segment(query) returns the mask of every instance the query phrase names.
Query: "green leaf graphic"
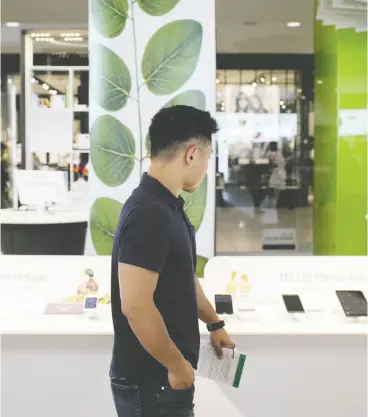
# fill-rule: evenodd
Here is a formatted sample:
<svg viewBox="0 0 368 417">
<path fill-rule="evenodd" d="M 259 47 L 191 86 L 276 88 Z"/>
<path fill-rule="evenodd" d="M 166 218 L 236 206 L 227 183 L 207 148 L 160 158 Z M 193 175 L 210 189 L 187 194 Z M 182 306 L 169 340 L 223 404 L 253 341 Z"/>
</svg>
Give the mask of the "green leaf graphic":
<svg viewBox="0 0 368 417">
<path fill-rule="evenodd" d="M 118 186 L 124 183 L 129 177 L 133 169 L 135 161 L 135 143 L 134 138 L 131 132 L 126 126 L 110 115 L 104 115 L 97 118 L 92 125 L 90 133 L 91 143 L 91 159 L 93 167 L 99 179 L 105 184 L 111 187 Z"/>
<path fill-rule="evenodd" d="M 196 274 L 198 278 L 204 278 L 204 270 L 206 265 L 209 260 L 209 259 L 199 255 L 197 255 L 197 261 Z"/>
<path fill-rule="evenodd" d="M 176 96 L 163 106 L 163 108 L 170 107 L 176 105 L 185 105 L 195 107 L 201 110 L 206 110 L 206 101 L 204 93 L 199 90 L 189 90 Z M 147 152 L 147 156 L 150 156 L 151 147 L 150 142 L 149 134 L 147 133 L 145 144 Z"/>
<path fill-rule="evenodd" d="M 118 223 L 119 217 L 123 207 L 123 204 L 113 199 L 107 198 L 97 198 L 94 202 L 91 208 L 89 225 L 93 244 L 97 254 L 100 255 L 111 255 L 113 246 L 114 236 Z"/>
<path fill-rule="evenodd" d="M 140 6 L 143 11 L 150 15 L 155 16 L 161 16 L 166 14 L 172 10 L 176 5 L 179 1 L 180 0 L 137 0 L 137 2 Z"/>
<path fill-rule="evenodd" d="M 151 149 L 151 145 L 149 133 L 147 133 L 145 140 L 145 144 L 147 153 L 147 157 L 150 157 Z"/>
<path fill-rule="evenodd" d="M 90 84 L 92 94 L 100 106 L 107 111 L 116 111 L 122 109 L 126 104 L 131 91 L 131 77 L 128 69 L 125 63 L 112 50 L 98 44 L 93 46 L 94 53 L 91 56 L 91 80 Z"/>
<path fill-rule="evenodd" d="M 181 87 L 190 77 L 196 68 L 200 54 L 202 42 L 203 30 L 199 22 L 192 20 L 179 20 L 170 23 L 159 29 L 151 38 L 146 47 L 142 61 L 142 74 L 145 82 L 149 90 L 156 95 L 165 95 L 173 93 Z"/>
<path fill-rule="evenodd" d="M 191 223 L 194 226 L 196 233 L 199 229 L 203 219 L 206 206 L 207 196 L 207 176 L 206 176 L 199 187 L 194 193 L 190 193 L 184 192 L 181 195 L 185 202 L 184 209 Z"/>
<path fill-rule="evenodd" d="M 206 101 L 204 93 L 199 90 L 188 90 L 176 96 L 169 101 L 164 107 L 169 107 L 177 105 L 183 105 L 195 107 L 201 110 L 205 110 L 206 106 Z"/>
<path fill-rule="evenodd" d="M 107 38 L 113 38 L 121 34 L 125 27 L 126 21 L 128 17 L 128 0 L 91 0 L 91 14 L 93 22 L 95 25 L 98 32 L 103 36 Z"/>
</svg>

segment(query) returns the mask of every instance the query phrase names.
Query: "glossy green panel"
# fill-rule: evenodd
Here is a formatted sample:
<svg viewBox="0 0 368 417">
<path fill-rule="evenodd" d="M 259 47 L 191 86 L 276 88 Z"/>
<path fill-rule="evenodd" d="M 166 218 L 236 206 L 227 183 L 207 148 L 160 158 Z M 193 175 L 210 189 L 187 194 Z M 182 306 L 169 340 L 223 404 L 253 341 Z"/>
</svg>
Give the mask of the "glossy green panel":
<svg viewBox="0 0 368 417">
<path fill-rule="evenodd" d="M 339 136 L 340 111 L 367 109 L 367 33 L 356 33 L 353 29 L 338 30 L 333 26 L 322 26 L 321 21 L 316 21 L 315 34 L 315 56 L 316 64 L 315 87 L 315 166 L 314 235 L 314 249 L 316 255 L 367 255 L 367 223 L 365 217 L 367 213 L 367 137 L 362 135 Z"/>
<path fill-rule="evenodd" d="M 337 255 L 367 255 L 367 223 L 365 217 L 367 213 L 367 139 L 365 135 L 351 135 L 338 138 L 337 173 L 337 218 L 338 222 L 337 229 Z M 356 33 L 352 28 L 351 29 L 337 30 L 338 56 L 338 76 L 339 110 L 358 110 L 367 108 L 367 33 Z"/>
</svg>

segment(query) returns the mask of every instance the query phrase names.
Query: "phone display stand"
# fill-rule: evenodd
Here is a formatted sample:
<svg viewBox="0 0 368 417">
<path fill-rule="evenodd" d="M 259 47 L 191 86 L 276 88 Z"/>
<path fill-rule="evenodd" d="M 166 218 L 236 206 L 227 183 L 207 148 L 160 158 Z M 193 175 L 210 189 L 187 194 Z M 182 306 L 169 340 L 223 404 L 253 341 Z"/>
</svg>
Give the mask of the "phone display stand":
<svg viewBox="0 0 368 417">
<path fill-rule="evenodd" d="M 98 312 L 99 308 L 98 303 L 98 297 L 95 295 L 91 296 L 86 296 L 84 300 L 84 316 L 89 319 L 92 320 L 98 320 L 99 316 Z"/>
<path fill-rule="evenodd" d="M 295 322 L 299 323 L 304 322 L 308 320 L 308 316 L 306 312 L 304 313 L 289 313 L 292 321 Z"/>
<path fill-rule="evenodd" d="M 253 311 L 245 311 L 247 312 L 241 311 L 237 312 L 236 315 L 237 321 L 242 322 L 249 322 L 260 321 L 261 319 L 262 318 L 258 315 L 256 310 L 251 310 Z"/>
<path fill-rule="evenodd" d="M 311 308 L 305 308 L 305 313 L 313 313 L 311 314 L 316 313 L 321 313 L 326 311 L 325 309 L 321 307 L 322 308 L 318 307 L 315 307 Z"/>
<path fill-rule="evenodd" d="M 349 321 L 351 321 L 353 323 L 363 323 L 368 324 L 368 317 L 366 316 L 360 316 L 358 317 L 351 317 Z"/>
<path fill-rule="evenodd" d="M 253 313 L 257 311 L 258 310 L 254 307 L 241 307 L 236 310 L 240 313 Z"/>
</svg>

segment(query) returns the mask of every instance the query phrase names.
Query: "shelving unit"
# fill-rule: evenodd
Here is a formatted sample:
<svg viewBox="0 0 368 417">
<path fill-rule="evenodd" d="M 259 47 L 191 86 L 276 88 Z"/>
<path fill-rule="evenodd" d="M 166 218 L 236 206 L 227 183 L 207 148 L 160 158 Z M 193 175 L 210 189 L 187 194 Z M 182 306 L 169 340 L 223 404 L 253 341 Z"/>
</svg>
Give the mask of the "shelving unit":
<svg viewBox="0 0 368 417">
<path fill-rule="evenodd" d="M 52 75 L 56 75 L 60 80 L 60 75 L 64 75 L 67 80 L 65 91 L 61 93 L 65 98 L 65 108 L 61 107 L 62 101 L 57 107 L 53 108 L 38 107 L 41 112 L 55 112 L 64 113 L 63 110 L 72 112 L 72 122 L 70 126 L 70 136 L 72 142 L 67 152 L 58 152 L 58 161 L 61 164 L 66 155 L 69 167 L 69 187 L 70 189 L 74 181 L 74 168 L 76 160 L 80 154 L 89 153 L 89 148 L 78 148 L 75 143 L 76 136 L 75 133 L 75 115 L 89 112 L 88 106 L 82 105 L 75 103 L 76 94 L 75 93 L 75 84 L 76 74 L 89 71 L 89 66 L 37 66 L 33 65 L 29 67 L 27 76 L 28 80 L 26 89 L 28 90 L 27 109 L 26 107 L 27 114 L 31 115 L 37 111 L 34 100 L 34 86 L 39 85 L 46 93 L 50 95 L 50 106 L 52 106 L 52 97 L 57 96 L 59 92 L 52 85 Z M 26 125 L 26 137 L 27 149 L 31 149 L 33 154 L 38 152 L 32 149 L 31 137 L 32 129 L 32 121 L 27 118 Z M 29 162 L 25 169 L 33 169 L 33 158 L 27 158 Z M 42 75 L 48 75 L 49 84 L 46 82 L 42 84 Z M 42 149 L 40 149 L 40 153 L 49 153 L 47 147 L 42 145 Z M 50 146 L 51 153 L 56 146 Z M 37 126 L 37 129 L 42 129 L 42 127 Z"/>
</svg>

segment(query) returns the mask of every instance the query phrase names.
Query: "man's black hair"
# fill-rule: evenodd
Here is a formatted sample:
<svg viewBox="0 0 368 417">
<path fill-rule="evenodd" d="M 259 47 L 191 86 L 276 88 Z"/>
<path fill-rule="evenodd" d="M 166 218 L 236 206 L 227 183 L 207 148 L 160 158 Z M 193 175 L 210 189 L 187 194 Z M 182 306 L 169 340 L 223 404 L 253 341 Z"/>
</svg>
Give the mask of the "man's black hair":
<svg viewBox="0 0 368 417">
<path fill-rule="evenodd" d="M 151 157 L 154 158 L 164 156 L 169 156 L 174 152 L 180 149 L 180 147 L 192 139 L 196 139 L 207 143 L 211 143 L 212 134 L 218 132 L 218 126 L 216 120 L 211 117 L 210 113 L 189 106 L 179 105 L 161 109 L 153 118 L 149 130 L 149 134 L 151 145 Z"/>
</svg>

